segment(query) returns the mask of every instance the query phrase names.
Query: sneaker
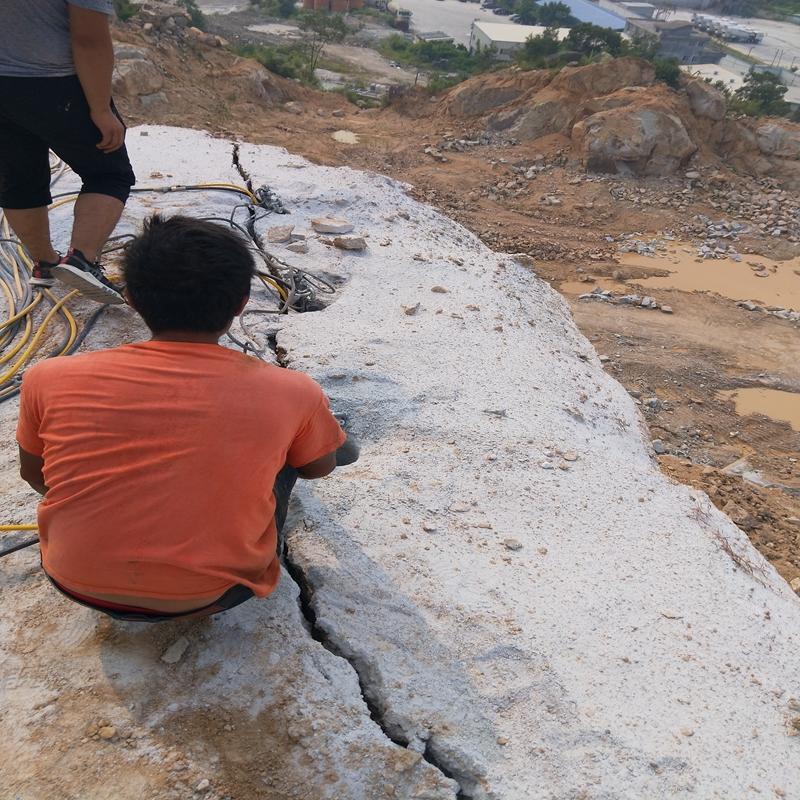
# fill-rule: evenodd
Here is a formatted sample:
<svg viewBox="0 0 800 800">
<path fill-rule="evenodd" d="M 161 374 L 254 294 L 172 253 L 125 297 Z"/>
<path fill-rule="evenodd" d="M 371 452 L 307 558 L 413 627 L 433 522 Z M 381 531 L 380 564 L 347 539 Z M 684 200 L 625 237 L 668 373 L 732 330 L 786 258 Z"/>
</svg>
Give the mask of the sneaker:
<svg viewBox="0 0 800 800">
<path fill-rule="evenodd" d="M 29 278 L 28 283 L 33 286 L 44 287 L 49 287 L 55 284 L 55 278 L 52 272 L 53 267 L 59 262 L 54 263 L 43 261 L 39 261 L 33 268 L 31 275 Z"/>
<path fill-rule="evenodd" d="M 89 262 L 80 250 L 70 250 L 58 265 L 53 266 L 51 271 L 53 276 L 66 285 L 80 291 L 82 295 L 89 299 L 102 304 L 124 304 L 125 300 L 120 292 L 105 275 L 99 264 Z"/>
</svg>

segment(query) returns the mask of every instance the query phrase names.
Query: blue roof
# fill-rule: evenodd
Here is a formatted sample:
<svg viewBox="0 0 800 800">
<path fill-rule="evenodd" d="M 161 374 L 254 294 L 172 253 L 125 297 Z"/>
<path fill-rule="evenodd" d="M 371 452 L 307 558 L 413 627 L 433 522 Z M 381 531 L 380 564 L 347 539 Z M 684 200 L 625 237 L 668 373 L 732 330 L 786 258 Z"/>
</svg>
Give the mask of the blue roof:
<svg viewBox="0 0 800 800">
<path fill-rule="evenodd" d="M 571 14 L 581 22 L 587 22 L 602 27 L 610 28 L 614 30 L 623 30 L 626 26 L 626 22 L 624 18 L 618 15 L 608 11 L 587 0 L 560 0 L 570 8 Z"/>
</svg>

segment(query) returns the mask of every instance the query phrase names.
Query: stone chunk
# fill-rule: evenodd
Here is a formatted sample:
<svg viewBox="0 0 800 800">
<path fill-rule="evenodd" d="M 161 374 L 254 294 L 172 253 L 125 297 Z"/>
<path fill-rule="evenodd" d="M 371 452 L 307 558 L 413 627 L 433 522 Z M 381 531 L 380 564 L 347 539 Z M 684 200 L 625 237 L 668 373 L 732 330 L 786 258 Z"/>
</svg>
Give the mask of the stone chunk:
<svg viewBox="0 0 800 800">
<path fill-rule="evenodd" d="M 361 251 L 367 248 L 366 240 L 362 237 L 356 236 L 340 236 L 333 239 L 333 244 L 339 249 L 351 251 Z"/>
<path fill-rule="evenodd" d="M 311 219 L 311 225 L 314 231 L 318 233 L 337 234 L 346 234 L 354 230 L 354 225 L 344 219 L 328 217 Z"/>
<path fill-rule="evenodd" d="M 189 645 L 189 640 L 185 637 L 182 636 L 170 645 L 161 657 L 161 661 L 168 664 L 175 664 L 179 662 L 183 656 Z"/>
<path fill-rule="evenodd" d="M 267 235 L 268 242 L 275 243 L 281 243 L 290 241 L 292 237 L 292 233 L 294 229 L 294 225 L 284 225 L 280 226 L 274 226 L 269 228 Z"/>
</svg>

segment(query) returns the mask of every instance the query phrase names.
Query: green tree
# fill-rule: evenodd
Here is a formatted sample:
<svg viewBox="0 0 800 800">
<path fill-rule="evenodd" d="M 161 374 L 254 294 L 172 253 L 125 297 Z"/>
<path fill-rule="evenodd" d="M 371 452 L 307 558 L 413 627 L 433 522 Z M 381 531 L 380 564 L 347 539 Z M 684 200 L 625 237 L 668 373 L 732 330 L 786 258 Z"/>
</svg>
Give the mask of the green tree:
<svg viewBox="0 0 800 800">
<path fill-rule="evenodd" d="M 539 21 L 540 7 L 534 0 L 518 0 L 515 6 L 515 12 L 513 19 L 516 23 L 527 25 L 537 25 Z"/>
<path fill-rule="evenodd" d="M 621 34 L 608 28 L 599 27 L 590 23 L 580 23 L 571 29 L 566 41 L 568 49 L 576 51 L 586 56 L 593 56 L 603 52 L 616 56 L 620 55 L 623 50 L 623 40 Z"/>
<path fill-rule="evenodd" d="M 196 0 L 176 0 L 176 4 L 186 10 L 190 17 L 192 25 L 197 28 L 205 31 L 206 21 L 204 14 L 197 4 Z"/>
<path fill-rule="evenodd" d="M 323 11 L 304 11 L 299 16 L 299 26 L 307 35 L 304 43 L 307 62 L 307 73 L 312 77 L 326 45 L 342 41 L 349 31 L 342 14 L 334 14 Z"/>
<path fill-rule="evenodd" d="M 138 13 L 138 6 L 133 4 L 130 0 L 113 0 L 113 4 L 116 16 L 122 21 L 126 21 L 130 19 Z"/>
<path fill-rule="evenodd" d="M 754 116 L 768 115 L 781 116 L 787 116 L 791 110 L 789 105 L 783 98 L 788 90 L 786 86 L 781 84 L 777 76 L 769 72 L 755 72 L 751 70 L 744 79 L 744 84 L 734 93 L 735 109 Z"/>
<path fill-rule="evenodd" d="M 539 24 L 549 27 L 568 27 L 577 21 L 571 14 L 571 9 L 564 2 L 547 2 L 540 6 L 538 12 L 538 18 Z"/>
<path fill-rule="evenodd" d="M 521 65 L 529 67 L 538 67 L 543 65 L 547 57 L 559 52 L 561 45 L 558 38 L 557 30 L 553 28 L 547 28 L 541 35 L 528 37 L 523 46 L 517 53 L 517 60 Z"/>
</svg>

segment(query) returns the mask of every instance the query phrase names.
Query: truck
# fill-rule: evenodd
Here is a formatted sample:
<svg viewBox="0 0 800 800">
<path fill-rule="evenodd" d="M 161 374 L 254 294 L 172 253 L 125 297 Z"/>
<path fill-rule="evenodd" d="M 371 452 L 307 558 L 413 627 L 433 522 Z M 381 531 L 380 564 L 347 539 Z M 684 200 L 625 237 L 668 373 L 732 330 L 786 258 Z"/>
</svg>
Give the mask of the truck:
<svg viewBox="0 0 800 800">
<path fill-rule="evenodd" d="M 745 24 L 727 18 L 704 14 L 694 13 L 691 18 L 695 28 L 727 41 L 747 43 L 760 43 L 764 37 L 763 33 Z"/>
</svg>

